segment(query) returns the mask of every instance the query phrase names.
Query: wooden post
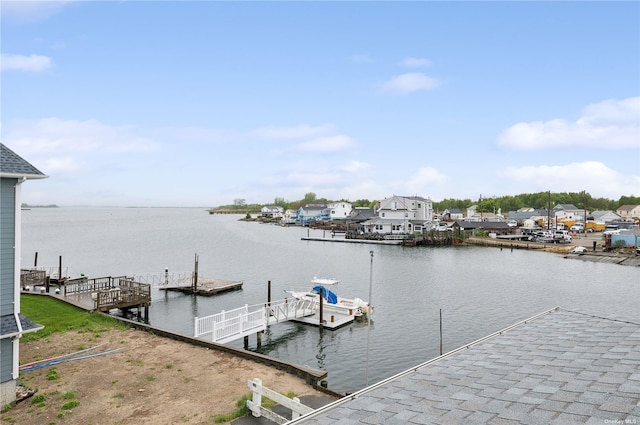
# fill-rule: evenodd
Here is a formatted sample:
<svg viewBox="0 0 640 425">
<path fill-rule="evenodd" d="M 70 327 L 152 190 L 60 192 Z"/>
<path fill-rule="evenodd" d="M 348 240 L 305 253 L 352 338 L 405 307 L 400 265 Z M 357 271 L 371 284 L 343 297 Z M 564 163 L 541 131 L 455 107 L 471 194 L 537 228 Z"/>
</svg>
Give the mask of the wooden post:
<svg viewBox="0 0 640 425">
<path fill-rule="evenodd" d="M 323 295 L 324 289 L 321 285 L 320 287 L 319 302 L 319 327 L 321 331 L 323 328 Z"/>
<path fill-rule="evenodd" d="M 257 337 L 257 348 L 260 348 L 262 344 L 262 331 L 258 331 L 256 335 Z"/>
<path fill-rule="evenodd" d="M 442 309 L 439 310 L 440 318 L 440 355 L 444 354 L 443 353 L 442 344 Z"/>
<path fill-rule="evenodd" d="M 269 279 L 268 284 L 267 302 L 267 304 L 270 308 L 271 304 L 271 282 Z"/>
<path fill-rule="evenodd" d="M 58 285 L 60 285 L 62 281 L 62 256 L 59 256 L 59 266 L 58 281 Z"/>
<path fill-rule="evenodd" d="M 195 254 L 194 262 L 194 266 L 193 285 L 193 292 L 196 293 L 197 291 L 198 271 L 198 254 Z"/>
<path fill-rule="evenodd" d="M 244 336 L 244 349 L 247 350 L 249 345 L 249 338 L 248 336 Z"/>
<path fill-rule="evenodd" d="M 37 267 L 38 257 L 38 252 L 35 252 L 34 263 L 34 267 Z"/>
</svg>

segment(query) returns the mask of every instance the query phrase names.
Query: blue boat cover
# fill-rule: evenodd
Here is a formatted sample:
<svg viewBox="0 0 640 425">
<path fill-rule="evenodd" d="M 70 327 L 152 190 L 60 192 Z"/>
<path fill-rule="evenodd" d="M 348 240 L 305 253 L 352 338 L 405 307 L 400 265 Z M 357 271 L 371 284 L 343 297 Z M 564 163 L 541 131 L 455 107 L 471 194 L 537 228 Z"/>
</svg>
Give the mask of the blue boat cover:
<svg viewBox="0 0 640 425">
<path fill-rule="evenodd" d="M 333 304 L 337 304 L 337 295 L 331 291 L 321 286 L 316 286 L 313 288 L 313 292 L 320 294 L 322 290 L 322 295 L 323 297 L 328 303 Z"/>
</svg>

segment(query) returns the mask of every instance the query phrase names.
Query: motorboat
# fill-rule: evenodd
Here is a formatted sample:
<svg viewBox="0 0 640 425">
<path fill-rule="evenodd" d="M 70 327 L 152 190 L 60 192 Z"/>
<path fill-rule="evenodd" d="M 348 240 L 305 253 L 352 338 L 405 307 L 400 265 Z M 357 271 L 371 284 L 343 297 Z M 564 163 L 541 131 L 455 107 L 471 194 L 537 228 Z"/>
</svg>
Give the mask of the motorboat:
<svg viewBox="0 0 640 425">
<path fill-rule="evenodd" d="M 312 288 L 310 291 L 285 291 L 296 299 L 305 300 L 312 300 L 318 302 L 320 294 L 322 294 L 324 306 L 327 310 L 333 310 L 356 316 L 365 316 L 373 313 L 373 308 L 365 301 L 359 298 L 349 299 L 340 297 L 326 287 L 334 286 L 340 282 L 335 279 L 319 278 L 315 277 L 311 280 Z"/>
</svg>

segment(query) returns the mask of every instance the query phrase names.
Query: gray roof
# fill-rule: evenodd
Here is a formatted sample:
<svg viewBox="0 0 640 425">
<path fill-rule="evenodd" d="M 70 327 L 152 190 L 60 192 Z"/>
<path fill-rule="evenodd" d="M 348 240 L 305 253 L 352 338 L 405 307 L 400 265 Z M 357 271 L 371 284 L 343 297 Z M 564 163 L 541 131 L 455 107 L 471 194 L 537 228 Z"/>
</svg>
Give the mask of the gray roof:
<svg viewBox="0 0 640 425">
<path fill-rule="evenodd" d="M 506 230 L 510 228 L 506 222 L 500 221 L 476 221 L 458 220 L 454 220 L 454 226 L 457 226 L 465 230 L 470 229 L 478 229 L 501 230 Z"/>
<path fill-rule="evenodd" d="M 640 323 L 624 319 L 607 318 L 556 308 L 453 351 L 330 404 L 289 423 L 319 425 L 360 424 L 573 424 L 633 423 L 624 420 L 640 420 Z"/>
<path fill-rule="evenodd" d="M 29 319 L 25 316 L 19 313 L 18 316 L 22 328 L 22 332 L 20 330 L 16 321 L 14 314 L 9 314 L 0 316 L 0 338 L 4 338 L 14 336 L 20 333 L 34 332 L 43 328 L 43 326 L 35 323 Z"/>
<path fill-rule="evenodd" d="M 44 178 L 48 177 L 3 144 L 0 142 L 0 177 L 5 177 L 16 178 L 25 177 L 29 179 L 40 178 Z"/>
</svg>

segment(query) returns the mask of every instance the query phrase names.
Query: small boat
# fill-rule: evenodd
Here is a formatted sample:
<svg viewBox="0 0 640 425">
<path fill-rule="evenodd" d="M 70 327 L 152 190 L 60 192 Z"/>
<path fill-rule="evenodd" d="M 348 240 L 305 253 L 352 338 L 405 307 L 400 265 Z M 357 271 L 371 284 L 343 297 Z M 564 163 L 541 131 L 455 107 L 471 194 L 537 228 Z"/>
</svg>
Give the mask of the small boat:
<svg viewBox="0 0 640 425">
<path fill-rule="evenodd" d="M 332 286 L 338 284 L 339 280 L 322 278 L 313 278 L 311 282 L 313 286 L 311 291 L 285 291 L 293 297 L 297 299 L 303 299 L 319 301 L 319 295 L 322 294 L 326 309 L 339 311 L 349 315 L 360 316 L 365 316 L 373 313 L 373 307 L 370 307 L 368 303 L 360 298 L 348 299 L 337 296 L 334 292 L 326 288 L 326 286 Z"/>
</svg>

